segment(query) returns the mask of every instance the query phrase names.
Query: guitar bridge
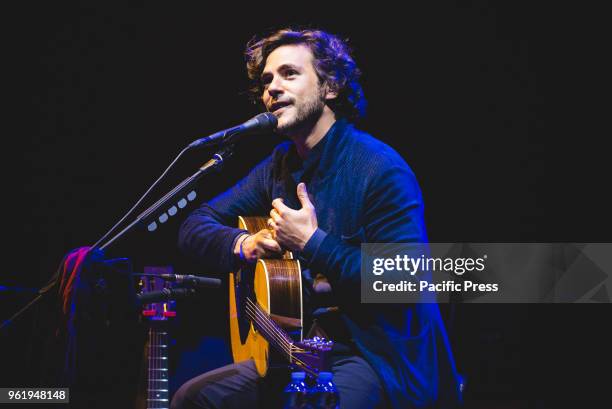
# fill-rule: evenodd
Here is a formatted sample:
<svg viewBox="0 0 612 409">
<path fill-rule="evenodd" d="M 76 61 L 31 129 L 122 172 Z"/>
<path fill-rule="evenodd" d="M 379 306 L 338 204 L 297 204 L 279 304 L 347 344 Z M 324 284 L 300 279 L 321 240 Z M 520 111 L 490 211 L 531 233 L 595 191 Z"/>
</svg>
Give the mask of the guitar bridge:
<svg viewBox="0 0 612 409">
<path fill-rule="evenodd" d="M 291 362 L 293 366 L 302 369 L 306 367 L 312 371 L 307 371 L 309 375 L 314 376 L 320 372 L 329 370 L 331 366 L 331 353 L 333 346 L 333 341 L 318 337 L 313 337 L 315 338 L 306 339 L 301 342 L 296 342 L 291 345 Z"/>
</svg>

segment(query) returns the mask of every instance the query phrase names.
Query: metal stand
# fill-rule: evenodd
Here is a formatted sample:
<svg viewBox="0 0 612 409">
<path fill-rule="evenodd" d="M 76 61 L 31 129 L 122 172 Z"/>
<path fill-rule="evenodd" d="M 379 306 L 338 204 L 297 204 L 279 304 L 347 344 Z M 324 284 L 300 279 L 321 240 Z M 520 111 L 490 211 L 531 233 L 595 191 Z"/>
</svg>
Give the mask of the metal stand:
<svg viewBox="0 0 612 409">
<path fill-rule="evenodd" d="M 166 209 L 171 215 L 177 211 L 176 206 L 183 207 L 187 204 L 183 196 L 192 189 L 196 182 L 203 176 L 222 167 L 225 160 L 233 154 L 233 145 L 229 145 L 216 152 L 211 159 L 202 165 L 196 173 L 182 181 L 182 182 L 151 206 L 143 212 L 131 223 L 105 243 L 100 245 L 98 249 L 103 250 L 136 226 L 141 226 L 148 223 L 148 231 L 154 231 L 157 227 L 156 221 L 151 221 L 151 217 L 159 214 L 161 209 Z M 188 200 L 193 200 L 195 197 L 195 191 L 192 196 L 188 196 Z M 165 221 L 162 215 L 161 222 Z"/>
<path fill-rule="evenodd" d="M 186 206 L 187 201 L 195 199 L 194 185 L 201 177 L 213 171 L 221 168 L 225 160 L 232 156 L 234 145 L 228 144 L 214 154 L 212 158 L 202 165 L 197 172 L 187 178 L 138 216 L 127 226 L 107 241 L 101 244 L 95 245 L 90 249 L 88 257 L 93 253 L 103 254 L 103 250 L 134 228 L 142 226 L 147 223 L 149 231 L 154 231 L 157 227 L 156 221 L 151 221 L 152 216 L 156 216 L 162 213 L 162 218 L 160 218 L 160 222 L 164 223 L 163 216 L 167 217 L 166 211 L 172 215 L 177 211 L 176 205 L 181 208 Z M 59 277 L 57 272 L 46 285 L 38 291 L 38 295 L 24 307 L 8 319 L 0 323 L 0 331 L 10 325 L 34 305 L 46 294 L 58 284 Z M 190 191 L 192 192 L 187 195 L 187 200 L 183 196 Z M 163 213 L 160 209 L 164 209 Z"/>
</svg>

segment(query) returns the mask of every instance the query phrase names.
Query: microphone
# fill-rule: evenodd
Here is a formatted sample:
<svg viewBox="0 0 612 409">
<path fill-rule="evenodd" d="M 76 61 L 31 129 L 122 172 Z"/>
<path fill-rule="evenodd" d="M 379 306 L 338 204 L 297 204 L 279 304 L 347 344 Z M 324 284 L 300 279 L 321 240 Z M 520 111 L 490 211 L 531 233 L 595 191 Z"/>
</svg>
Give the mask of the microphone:
<svg viewBox="0 0 612 409">
<path fill-rule="evenodd" d="M 265 112 L 257 115 L 240 125 L 220 131 L 206 137 L 195 140 L 188 147 L 188 149 L 220 143 L 225 144 L 234 142 L 235 138 L 240 135 L 271 132 L 275 130 L 278 122 L 276 116 L 269 112 Z"/>
<path fill-rule="evenodd" d="M 175 289 L 165 288 L 160 291 L 154 291 L 137 295 L 136 297 L 139 304 L 147 304 L 164 301 L 171 301 L 180 298 L 184 298 L 195 294 L 196 290 L 189 288 L 177 288 Z"/>
<path fill-rule="evenodd" d="M 186 285 L 192 288 L 194 287 L 203 288 L 217 288 L 221 286 L 221 280 L 216 278 L 212 278 L 199 276 L 189 275 L 167 274 L 160 274 L 159 277 L 169 281 L 175 282 Z"/>
</svg>

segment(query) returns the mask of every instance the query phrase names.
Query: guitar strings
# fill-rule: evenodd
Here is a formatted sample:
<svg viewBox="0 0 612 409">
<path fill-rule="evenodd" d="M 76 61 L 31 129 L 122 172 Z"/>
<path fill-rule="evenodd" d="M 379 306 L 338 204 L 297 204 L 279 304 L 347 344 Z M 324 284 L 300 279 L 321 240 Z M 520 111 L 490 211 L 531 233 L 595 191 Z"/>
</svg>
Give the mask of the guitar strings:
<svg viewBox="0 0 612 409">
<path fill-rule="evenodd" d="M 279 331 L 269 320 L 261 311 L 257 311 L 256 307 L 251 305 L 250 308 L 256 311 L 248 310 L 251 319 L 258 325 L 263 332 L 267 332 L 269 336 L 273 339 L 278 343 L 278 347 L 281 348 L 284 353 L 291 357 L 292 347 L 291 341 L 287 341 L 279 332 Z M 260 319 L 255 315 L 259 314 Z"/>
<path fill-rule="evenodd" d="M 148 381 L 147 395 L 147 399 L 150 398 L 150 391 L 152 383 L 151 370 L 152 361 L 151 358 L 151 347 L 150 349 L 151 341 L 151 329 L 150 327 L 148 332 L 147 355 L 147 364 L 146 368 L 147 370 L 146 374 Z"/>
<path fill-rule="evenodd" d="M 265 319 L 266 318 L 260 310 L 259 312 L 256 306 L 247 304 L 247 313 L 250 313 L 250 318 L 260 326 L 262 330 L 269 332 L 269 335 L 282 347 L 287 354 L 290 350 L 290 342 L 286 339 L 276 330 L 272 324 Z"/>
<path fill-rule="evenodd" d="M 155 331 L 151 325 L 150 332 L 150 344 L 149 342 L 150 365 L 148 374 L 151 380 L 151 386 L 148 392 L 148 402 L 155 403 L 151 400 L 153 396 L 152 391 L 155 387 L 156 380 L 155 375 L 155 369 L 156 365 L 154 345 L 155 339 Z"/>
<path fill-rule="evenodd" d="M 153 399 L 153 393 L 152 389 L 155 389 L 156 381 L 156 366 L 155 351 L 154 347 L 155 337 L 155 332 L 153 328 L 151 329 L 152 333 L 152 340 L 150 346 L 150 352 L 152 355 L 152 370 L 149 375 L 153 378 L 152 386 L 154 387 L 149 391 L 149 399 Z M 155 404 L 155 402 L 151 400 L 149 401 L 153 404 Z"/>
<path fill-rule="evenodd" d="M 161 383 L 159 380 L 163 376 L 160 371 L 159 364 L 158 347 L 157 349 L 159 334 L 159 330 L 154 332 L 155 343 L 153 344 L 154 352 L 154 358 L 155 370 L 154 374 L 155 378 L 154 387 L 153 389 L 159 389 L 158 385 Z M 152 399 L 155 399 L 156 391 L 151 391 Z M 154 400 L 155 407 L 159 407 L 158 405 L 158 401 Z"/>
<path fill-rule="evenodd" d="M 291 359 L 295 360 L 297 364 L 301 366 L 311 375 L 316 376 L 316 373 L 308 368 L 306 363 L 292 354 L 292 352 L 305 352 L 302 348 L 296 347 L 291 340 L 287 340 L 288 338 L 276 325 L 262 308 L 247 297 L 247 308 L 250 307 L 254 310 L 255 314 L 259 313 L 262 322 L 258 322 L 257 317 L 252 315 L 253 311 L 246 310 L 251 313 L 251 319 L 257 323 L 265 330 L 272 331 L 270 335 L 271 337 L 276 339 L 279 344 L 274 344 Z M 289 348 L 286 348 L 288 344 Z"/>
<path fill-rule="evenodd" d="M 254 312 L 259 313 L 259 315 L 271 328 L 278 336 L 282 340 L 289 345 L 292 341 L 284 332 L 279 329 L 269 316 L 258 303 L 252 301 L 251 299 L 247 298 L 247 305 L 253 308 Z"/>
<path fill-rule="evenodd" d="M 270 321 L 269 323 L 266 319 L 265 313 L 260 310 L 259 314 L 262 319 L 262 323 L 258 321 L 256 316 L 251 315 L 254 313 L 257 314 L 257 305 L 250 305 L 251 308 L 255 308 L 256 310 L 255 312 L 251 311 L 247 311 L 251 316 L 250 318 L 254 321 L 259 324 L 262 329 L 267 330 L 271 338 L 276 338 L 278 341 L 278 333 L 276 337 L 272 332 L 271 334 L 270 331 L 278 331 Z M 295 356 L 291 354 L 290 350 L 284 345 L 277 341 L 277 343 L 272 344 L 286 354 L 290 361 L 293 361 L 312 376 L 315 377 L 317 376 L 316 372 L 312 371 L 305 362 Z M 247 308 L 249 307 L 247 304 Z"/>
<path fill-rule="evenodd" d="M 153 376 L 155 376 L 154 387 L 153 389 L 159 389 L 158 385 L 162 382 L 158 380 L 161 375 L 159 369 L 158 350 L 157 346 L 158 344 L 159 332 L 155 330 L 154 334 L 155 342 L 153 345 L 154 355 L 154 361 L 155 371 Z M 156 391 L 152 390 L 151 393 L 151 398 L 155 400 Z M 158 406 L 158 401 L 154 400 L 151 402 L 154 403 L 156 408 Z"/>
<path fill-rule="evenodd" d="M 272 334 L 268 333 L 271 338 L 277 338 L 277 342 L 272 344 L 275 347 L 285 353 L 289 359 L 289 360 L 294 362 L 301 367 L 306 371 L 313 376 L 316 376 L 316 373 L 309 369 L 306 363 L 294 355 L 292 355 L 288 349 L 280 343 L 278 342 L 278 338 Z M 270 326 L 268 323 L 268 328 L 265 328 L 266 323 L 258 323 L 263 330 L 270 330 Z M 257 323 L 256 317 L 251 315 L 251 318 Z"/>
<path fill-rule="evenodd" d="M 293 341 L 282 331 L 275 324 L 270 318 L 264 310 L 258 305 L 249 300 L 251 308 L 255 311 L 255 314 L 258 314 L 262 321 L 260 325 L 266 324 L 268 328 L 264 328 L 272 331 L 271 336 L 273 336 L 280 342 L 281 342 L 288 347 L 291 347 Z M 254 319 L 257 323 L 257 317 L 254 317 Z"/>
<path fill-rule="evenodd" d="M 299 347 L 295 346 L 294 341 L 274 322 L 263 308 L 259 304 L 254 302 L 249 298 L 247 296 L 247 303 L 254 309 L 256 313 L 258 312 L 264 323 L 268 324 L 268 325 L 275 333 L 271 335 L 278 335 L 277 339 L 280 337 L 282 341 L 290 347 L 291 351 L 300 352 L 306 351 Z"/>
</svg>

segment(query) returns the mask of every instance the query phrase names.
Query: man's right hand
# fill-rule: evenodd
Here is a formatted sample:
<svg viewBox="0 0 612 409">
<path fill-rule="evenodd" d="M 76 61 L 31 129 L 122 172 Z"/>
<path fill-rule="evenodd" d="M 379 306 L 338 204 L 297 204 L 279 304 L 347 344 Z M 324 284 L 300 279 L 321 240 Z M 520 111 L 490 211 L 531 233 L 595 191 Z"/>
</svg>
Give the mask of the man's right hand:
<svg viewBox="0 0 612 409">
<path fill-rule="evenodd" d="M 237 240 L 234 250 L 234 254 L 240 258 L 240 249 L 241 243 L 244 257 L 247 262 L 252 263 L 256 262 L 258 258 L 277 257 L 282 254 L 283 251 L 277 241 L 275 240 L 271 231 L 267 229 L 263 229 L 252 235 L 245 235 Z"/>
</svg>

